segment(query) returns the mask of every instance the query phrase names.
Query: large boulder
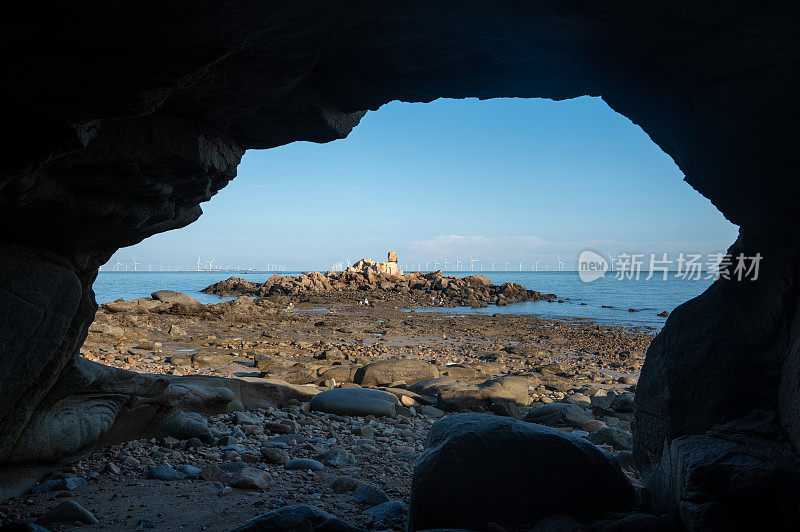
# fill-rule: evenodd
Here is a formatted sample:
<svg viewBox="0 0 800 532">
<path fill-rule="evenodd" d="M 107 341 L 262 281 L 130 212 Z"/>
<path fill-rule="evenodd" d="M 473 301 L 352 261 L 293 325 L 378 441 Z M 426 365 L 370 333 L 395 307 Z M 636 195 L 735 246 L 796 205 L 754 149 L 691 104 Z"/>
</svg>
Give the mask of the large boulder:
<svg viewBox="0 0 800 532">
<path fill-rule="evenodd" d="M 633 502 L 633 489 L 612 455 L 585 440 L 548 427 L 510 419 L 477 414 L 457 414 L 436 422 L 425 443 L 426 449 L 420 456 L 414 469 L 409 524 L 409 531 L 440 528 L 483 529 L 490 522 L 512 527 L 532 524 L 544 517 L 556 514 L 569 515 L 585 522 L 597 519 L 605 512 L 625 509 Z"/>
<path fill-rule="evenodd" d="M 404 383 L 408 386 L 428 379 L 439 378 L 439 372 L 436 366 L 425 361 L 410 359 L 394 359 L 378 361 L 368 364 L 357 371 L 355 375 L 355 382 L 364 386 L 373 386 L 388 385 L 394 383 Z"/>
<path fill-rule="evenodd" d="M 313 397 L 310 404 L 311 410 L 341 415 L 365 416 L 370 415 L 392 417 L 397 416 L 398 400 L 394 394 L 380 390 L 361 388 L 336 388 L 321 392 Z"/>
</svg>

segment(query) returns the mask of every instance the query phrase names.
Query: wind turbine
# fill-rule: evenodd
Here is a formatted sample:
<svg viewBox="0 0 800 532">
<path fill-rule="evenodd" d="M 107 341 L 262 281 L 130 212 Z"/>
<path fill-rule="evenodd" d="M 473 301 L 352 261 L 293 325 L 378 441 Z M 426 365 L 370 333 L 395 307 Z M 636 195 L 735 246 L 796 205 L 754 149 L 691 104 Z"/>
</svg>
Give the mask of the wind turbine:
<svg viewBox="0 0 800 532">
<path fill-rule="evenodd" d="M 434 261 L 434 269 L 437 269 L 437 267 L 440 263 L 438 261 L 434 260 L 433 263 Z"/>
<path fill-rule="evenodd" d="M 139 264 L 135 258 L 132 259 L 134 267 L 134 271 L 137 271 L 137 265 Z"/>
<path fill-rule="evenodd" d="M 507 267 L 509 263 L 510 262 L 504 262 L 505 271 L 508 271 Z"/>
<path fill-rule="evenodd" d="M 495 271 L 495 261 L 492 261 L 491 266 L 491 271 Z"/>
<path fill-rule="evenodd" d="M 120 271 L 121 266 L 123 265 L 118 258 L 117 262 L 114 268 L 115 268 L 116 271 Z"/>
<path fill-rule="evenodd" d="M 447 266 L 449 262 L 446 260 L 444 260 L 444 270 L 445 272 L 448 271 L 447 268 Z"/>
<path fill-rule="evenodd" d="M 480 271 L 483 272 L 484 267 L 483 263 L 481 263 L 479 262 L 480 267 Z"/>
<path fill-rule="evenodd" d="M 430 261 L 426 261 L 425 264 L 425 272 L 430 271 L 429 268 Z"/>
<path fill-rule="evenodd" d="M 480 262 L 476 259 L 470 259 L 470 271 L 474 271 L 473 263 L 478 262 L 480 265 Z"/>
<path fill-rule="evenodd" d="M 560 262 L 560 257 L 557 257 L 558 269 L 558 271 L 563 271 L 563 266 L 564 264 L 561 260 Z"/>
<path fill-rule="evenodd" d="M 456 269 L 456 271 L 460 271 L 460 264 L 462 264 L 460 260 L 458 259 L 456 259 L 455 263 Z"/>
<path fill-rule="evenodd" d="M 148 267 L 148 271 L 152 271 L 152 264 L 149 264 Z"/>
<path fill-rule="evenodd" d="M 539 260 L 537 260 L 535 264 L 535 271 L 539 271 L 538 268 L 538 264 L 543 261 Z"/>
<path fill-rule="evenodd" d="M 614 261 L 617 260 L 609 255 L 611 271 L 613 272 L 614 270 Z"/>
<path fill-rule="evenodd" d="M 200 255 L 198 255 L 197 267 L 197 271 L 200 271 L 201 269 L 201 262 Z"/>
<path fill-rule="evenodd" d="M 212 259 L 208 261 L 208 267 L 209 271 L 212 271 L 212 267 L 214 259 Z"/>
<path fill-rule="evenodd" d="M 519 266 L 519 271 L 522 272 L 522 267 L 523 263 L 524 262 L 520 261 Z"/>
</svg>

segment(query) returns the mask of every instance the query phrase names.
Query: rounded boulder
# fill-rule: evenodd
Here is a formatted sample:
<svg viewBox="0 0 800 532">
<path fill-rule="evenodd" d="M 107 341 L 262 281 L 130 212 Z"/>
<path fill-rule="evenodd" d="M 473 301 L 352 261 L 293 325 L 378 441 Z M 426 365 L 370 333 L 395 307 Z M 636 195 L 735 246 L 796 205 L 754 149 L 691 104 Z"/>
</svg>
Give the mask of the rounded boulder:
<svg viewBox="0 0 800 532">
<path fill-rule="evenodd" d="M 634 490 L 612 455 L 583 439 L 549 427 L 510 419 L 477 414 L 457 414 L 437 422 L 432 428 L 426 441 L 426 450 L 420 455 L 414 470 L 408 531 L 442 528 L 484 529 L 489 522 L 511 527 L 530 525 L 545 517 L 557 514 L 567 515 L 584 522 L 596 520 L 606 512 L 626 509 L 633 502 Z"/>
<path fill-rule="evenodd" d="M 397 413 L 398 400 L 395 395 L 381 390 L 361 388 L 337 388 L 321 392 L 312 398 L 310 404 L 311 410 L 339 415 L 358 416 L 374 415 L 381 417 L 395 417 Z"/>
</svg>

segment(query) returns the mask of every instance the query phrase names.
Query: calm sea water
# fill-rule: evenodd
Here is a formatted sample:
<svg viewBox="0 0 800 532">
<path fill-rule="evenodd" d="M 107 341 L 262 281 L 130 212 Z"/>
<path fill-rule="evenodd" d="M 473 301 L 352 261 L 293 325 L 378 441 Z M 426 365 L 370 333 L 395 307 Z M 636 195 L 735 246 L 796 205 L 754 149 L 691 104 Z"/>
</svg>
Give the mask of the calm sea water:
<svg viewBox="0 0 800 532">
<path fill-rule="evenodd" d="M 514 314 L 528 314 L 557 318 L 580 318 L 600 323 L 661 328 L 667 319 L 656 315 L 666 310 L 670 312 L 678 305 L 700 294 L 711 284 L 711 280 L 684 280 L 671 275 L 665 282 L 659 275 L 648 281 L 643 278 L 636 280 L 616 280 L 611 273 L 591 283 L 583 283 L 576 272 L 482 272 L 495 284 L 514 282 L 522 284 L 528 289 L 557 294 L 565 303 L 531 302 L 517 303 L 502 307 L 491 306 L 481 309 L 435 309 L 439 312 L 454 313 L 471 312 L 485 314 L 501 313 Z M 98 303 L 108 302 L 119 298 L 130 299 L 149 296 L 154 291 L 168 289 L 186 293 L 204 303 L 220 302 L 220 297 L 199 293 L 202 288 L 231 276 L 238 276 L 254 282 L 263 281 L 276 272 L 100 272 L 94 286 Z M 449 272 L 448 275 L 468 276 L 470 272 Z M 284 275 L 295 275 L 302 272 L 280 272 Z M 632 307 L 640 312 L 627 312 Z M 603 304 L 614 308 L 602 308 Z"/>
</svg>

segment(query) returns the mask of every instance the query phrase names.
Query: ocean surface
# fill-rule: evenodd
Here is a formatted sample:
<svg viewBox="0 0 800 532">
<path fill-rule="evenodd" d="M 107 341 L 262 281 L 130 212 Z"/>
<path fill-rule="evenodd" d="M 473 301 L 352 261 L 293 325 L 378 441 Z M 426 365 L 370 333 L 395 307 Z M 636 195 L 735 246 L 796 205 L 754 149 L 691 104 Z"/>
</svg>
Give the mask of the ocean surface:
<svg viewBox="0 0 800 532">
<path fill-rule="evenodd" d="M 617 280 L 611 271 L 602 278 L 590 283 L 583 282 L 575 271 L 553 272 L 500 272 L 480 272 L 496 284 L 507 282 L 519 283 L 529 289 L 557 295 L 564 303 L 542 301 L 517 303 L 503 307 L 491 306 L 480 309 L 459 308 L 451 309 L 439 308 L 431 311 L 458 314 L 468 313 L 491 314 L 496 313 L 529 314 L 553 318 L 579 318 L 599 323 L 660 329 L 667 319 L 656 314 L 666 311 L 671 312 L 678 305 L 702 293 L 713 281 L 708 279 L 688 280 L 677 278 L 671 272 L 667 280 L 663 280 L 660 274 L 646 281 L 644 273 L 640 279 Z M 276 272 L 119 272 L 100 272 L 94 286 L 97 302 L 104 303 L 120 298 L 131 299 L 150 296 L 153 291 L 168 289 L 186 293 L 204 303 L 218 302 L 226 298 L 199 293 L 206 286 L 233 276 L 241 277 L 254 282 L 263 281 Z M 479 272 L 448 272 L 447 275 L 467 276 Z M 281 272 L 282 275 L 296 275 L 303 272 Z M 614 307 L 603 309 L 603 305 Z M 639 312 L 628 312 L 634 308 Z"/>
</svg>

